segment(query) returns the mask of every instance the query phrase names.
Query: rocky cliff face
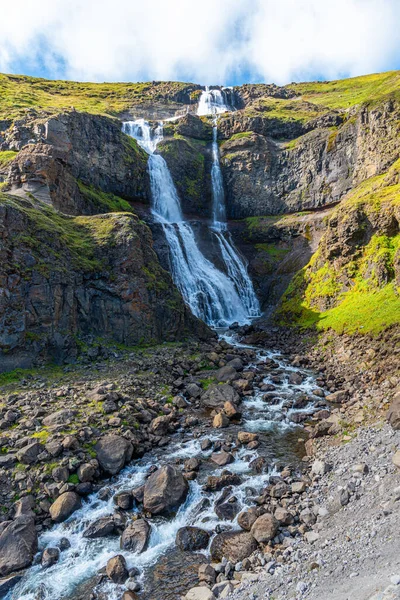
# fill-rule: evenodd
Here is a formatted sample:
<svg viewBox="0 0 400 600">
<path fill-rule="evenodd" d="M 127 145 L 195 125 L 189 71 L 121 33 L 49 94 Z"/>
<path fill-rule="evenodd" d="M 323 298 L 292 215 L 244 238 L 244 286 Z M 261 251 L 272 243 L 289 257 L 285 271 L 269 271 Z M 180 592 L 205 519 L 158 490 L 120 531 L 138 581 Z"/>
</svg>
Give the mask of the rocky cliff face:
<svg viewBox="0 0 400 600">
<path fill-rule="evenodd" d="M 0 289 L 0 371 L 31 365 L 38 359 L 54 358 L 59 361 L 74 359 L 83 340 L 94 341 L 101 344 L 118 343 L 128 346 L 156 341 L 181 339 L 189 335 L 204 335 L 209 329 L 190 314 L 167 272 L 162 269 L 152 248 L 151 232 L 135 215 L 127 213 L 114 213 L 89 217 L 69 217 L 36 200 L 23 200 L 3 193 L 0 197 Z"/>
<path fill-rule="evenodd" d="M 400 105 L 392 100 L 388 100 L 376 107 L 367 107 L 345 114 L 329 114 L 304 124 L 299 121 L 287 123 L 283 120 L 260 117 L 249 117 L 240 110 L 221 121 L 221 135 L 224 139 L 221 144 L 221 154 L 223 173 L 226 187 L 228 214 L 233 218 L 298 211 L 321 207 L 336 203 L 351 189 L 367 178 L 382 173 L 397 158 L 399 151 L 399 125 Z"/>
<path fill-rule="evenodd" d="M 16 122 L 2 133 L 2 153 L 13 152 L 12 160 L 0 165 L 0 176 L 3 180 L 3 189 L 7 189 L 14 194 L 23 195 L 31 193 L 66 214 L 94 214 L 115 209 L 129 209 L 129 204 L 112 206 L 118 201 L 112 195 L 130 201 L 148 202 L 147 154 L 133 140 L 121 132 L 121 123 L 115 119 L 70 111 L 56 116 L 45 114 L 30 116 Z"/>
</svg>

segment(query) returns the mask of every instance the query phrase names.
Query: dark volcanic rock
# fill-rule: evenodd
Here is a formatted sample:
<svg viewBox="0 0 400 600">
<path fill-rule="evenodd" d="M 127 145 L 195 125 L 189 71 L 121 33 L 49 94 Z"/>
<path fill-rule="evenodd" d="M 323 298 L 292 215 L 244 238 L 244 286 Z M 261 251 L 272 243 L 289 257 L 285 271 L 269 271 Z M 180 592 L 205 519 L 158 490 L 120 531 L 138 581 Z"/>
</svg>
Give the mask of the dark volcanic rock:
<svg viewBox="0 0 400 600">
<path fill-rule="evenodd" d="M 30 566 L 37 551 L 38 547 L 38 542 L 34 519 L 23 515 L 14 520 L 5 527 L 0 536 L 0 576 L 5 576 L 13 572 L 24 568 Z"/>
<path fill-rule="evenodd" d="M 188 526 L 182 528 L 178 530 L 176 537 L 176 544 L 181 550 L 188 551 L 194 551 L 203 549 L 207 547 L 210 539 L 210 534 L 206 531 L 197 527 Z"/>
<path fill-rule="evenodd" d="M 146 481 L 144 491 L 144 498 L 143 502 L 145 510 L 154 515 L 163 514 L 167 514 L 175 511 L 185 500 L 188 493 L 189 487 L 188 483 L 179 469 L 170 465 L 165 465 L 153 473 Z"/>
</svg>

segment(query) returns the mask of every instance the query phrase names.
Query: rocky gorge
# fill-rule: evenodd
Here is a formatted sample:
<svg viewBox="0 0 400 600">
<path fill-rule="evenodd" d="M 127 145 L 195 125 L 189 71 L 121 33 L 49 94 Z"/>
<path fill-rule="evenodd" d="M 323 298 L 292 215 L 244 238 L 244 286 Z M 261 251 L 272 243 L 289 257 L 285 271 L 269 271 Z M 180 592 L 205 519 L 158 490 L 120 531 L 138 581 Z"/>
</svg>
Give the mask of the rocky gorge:
<svg viewBox="0 0 400 600">
<path fill-rule="evenodd" d="M 0 107 L 1 302 L 0 307 L 1 455 L 0 596 L 8 599 L 119 598 L 210 600 L 217 598 L 400 598 L 400 570 L 396 540 L 399 499 L 399 355 L 398 72 L 334 82 L 205 89 L 195 84 L 77 84 L 1 76 L 0 83 L 9 103 Z M 204 317 L 205 296 L 191 296 L 176 273 L 176 264 L 186 265 L 189 248 L 216 287 L 226 280 L 243 303 L 243 267 L 260 303 L 260 316 L 233 319 L 215 333 L 215 320 Z M 160 199 L 169 190 L 169 214 L 155 211 L 155 169 L 164 176 Z M 34 106 L 26 109 L 14 101 L 16 89 L 31 91 Z M 221 222 L 214 217 L 216 197 L 227 214 Z M 125 123 L 135 123 L 134 135 L 128 135 Z M 183 248 L 180 264 L 171 256 Z"/>
</svg>

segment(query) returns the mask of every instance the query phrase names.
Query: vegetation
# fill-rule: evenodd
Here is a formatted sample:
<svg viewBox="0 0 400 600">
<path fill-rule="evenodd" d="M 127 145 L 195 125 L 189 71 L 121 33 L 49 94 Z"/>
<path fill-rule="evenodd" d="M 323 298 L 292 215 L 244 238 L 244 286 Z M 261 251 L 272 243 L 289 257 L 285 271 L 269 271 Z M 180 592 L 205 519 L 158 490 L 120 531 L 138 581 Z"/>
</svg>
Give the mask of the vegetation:
<svg viewBox="0 0 400 600">
<path fill-rule="evenodd" d="M 168 98 L 177 93 L 192 88 L 193 84 L 177 82 L 118 83 L 95 83 L 64 81 L 55 81 L 38 78 L 16 75 L 0 75 L 0 119 L 13 119 L 19 117 L 26 109 L 49 110 L 59 111 L 73 107 L 77 110 L 97 114 L 117 115 L 128 110 L 135 105 L 143 103 L 152 103 L 162 100 L 168 102 Z"/>
<path fill-rule="evenodd" d="M 368 179 L 347 195 L 331 216 L 327 224 L 327 231 L 319 249 L 308 265 L 297 274 L 287 289 L 277 314 L 277 319 L 282 323 L 294 324 L 304 328 L 314 326 L 318 329 L 332 329 L 340 333 L 367 333 L 376 334 L 394 324 L 400 323 L 400 288 L 399 283 L 400 233 L 394 213 L 400 202 L 400 185 L 399 181 L 400 161 L 396 161 L 386 174 Z M 334 240 L 342 234 L 340 258 L 332 251 L 330 243 L 331 234 Z"/>
<path fill-rule="evenodd" d="M 92 204 L 98 207 L 100 211 L 109 212 L 133 212 L 132 208 L 128 201 L 121 198 L 110 193 L 107 193 L 93 187 L 85 185 L 81 180 L 77 180 L 78 187 L 82 195 Z"/>
<path fill-rule="evenodd" d="M 0 151 L 0 168 L 4 167 L 16 157 L 17 153 L 16 151 L 7 150 L 5 151 Z"/>
</svg>

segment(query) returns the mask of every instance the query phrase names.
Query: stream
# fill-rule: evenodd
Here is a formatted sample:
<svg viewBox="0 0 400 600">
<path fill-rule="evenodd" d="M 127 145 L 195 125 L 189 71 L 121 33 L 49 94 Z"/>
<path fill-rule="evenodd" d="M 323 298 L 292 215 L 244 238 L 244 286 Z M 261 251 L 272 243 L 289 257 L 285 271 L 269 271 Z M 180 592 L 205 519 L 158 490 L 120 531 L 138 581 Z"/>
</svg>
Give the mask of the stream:
<svg viewBox="0 0 400 600">
<path fill-rule="evenodd" d="M 232 521 L 221 521 L 215 513 L 214 505 L 221 492 L 206 492 L 201 488 L 209 475 L 219 475 L 226 468 L 242 477 L 242 482 L 231 491 L 242 509 L 252 501 L 269 482 L 271 476 L 277 475 L 285 465 L 300 464 L 304 446 L 298 440 L 306 437 L 303 428 L 293 422 L 294 415 L 310 415 L 321 406 L 321 399 L 312 393 L 317 387 L 314 374 L 306 370 L 292 367 L 282 356 L 272 351 L 258 349 L 238 343 L 232 334 L 223 333 L 221 337 L 241 350 L 255 350 L 255 357 L 245 369 L 256 372 L 254 391 L 244 398 L 241 406 L 242 420 L 223 430 L 209 428 L 204 420 L 199 428 L 191 431 L 180 429 L 171 438 L 170 444 L 165 448 L 153 450 L 139 460 L 134 461 L 109 483 L 106 499 L 104 489 L 88 498 L 81 509 L 73 514 L 66 522 L 56 525 L 40 537 L 38 558 L 46 547 L 60 546 L 66 537 L 71 547 L 62 551 L 58 562 L 45 570 L 40 564 L 32 566 L 21 581 L 7 597 L 8 600 L 52 600 L 89 598 L 94 586 L 98 599 L 120 600 L 125 588 L 107 581 L 98 582 L 97 574 L 114 555 L 123 554 L 130 569 L 134 567 L 141 572 L 137 579 L 143 588 L 138 597 L 144 600 L 174 600 L 195 584 L 198 566 L 206 561 L 208 550 L 196 553 L 179 551 L 175 545 L 176 532 L 183 526 L 195 525 L 212 533 L 226 529 L 239 529 L 236 518 Z M 119 550 L 119 535 L 96 539 L 88 539 L 82 536 L 88 525 L 100 517 L 115 514 L 114 494 L 141 486 L 151 466 L 169 463 L 181 464 L 186 458 L 198 457 L 202 462 L 197 480 L 190 481 L 190 491 L 186 500 L 173 518 L 150 518 L 151 534 L 147 550 L 140 554 Z M 235 441 L 239 430 L 259 433 L 260 446 L 252 451 L 240 446 L 234 454 L 234 462 L 222 468 L 209 461 L 212 452 L 225 442 Z M 257 457 L 264 457 L 266 466 L 261 473 L 255 473 L 250 464 Z M 296 385 L 289 380 L 292 373 L 298 373 L 303 381 Z M 208 438 L 213 444 L 207 451 L 201 450 L 201 442 Z M 135 508 L 130 511 L 119 511 L 130 514 L 140 509 Z"/>
</svg>

